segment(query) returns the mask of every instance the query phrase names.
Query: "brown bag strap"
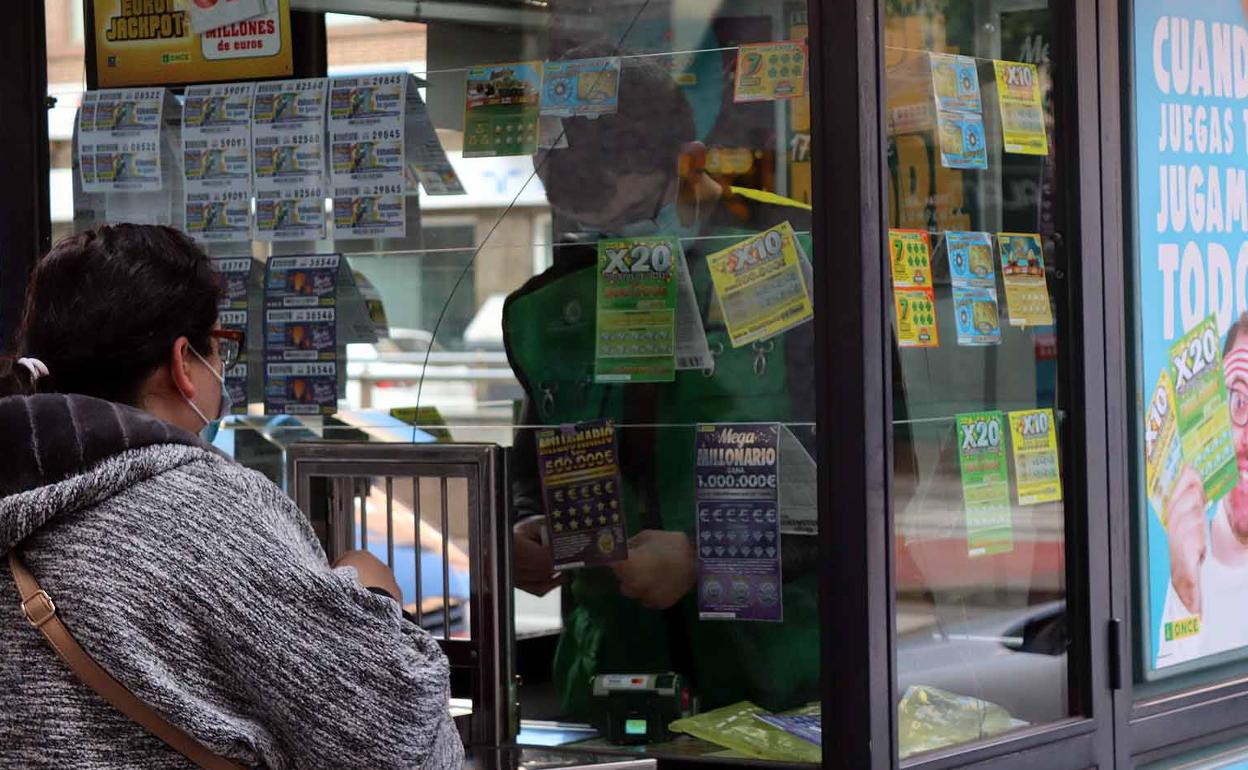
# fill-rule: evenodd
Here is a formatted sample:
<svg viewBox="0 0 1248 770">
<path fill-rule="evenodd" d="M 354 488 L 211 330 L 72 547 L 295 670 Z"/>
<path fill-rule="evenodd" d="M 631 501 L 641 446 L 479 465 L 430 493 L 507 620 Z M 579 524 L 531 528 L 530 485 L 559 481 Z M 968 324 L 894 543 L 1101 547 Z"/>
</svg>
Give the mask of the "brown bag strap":
<svg viewBox="0 0 1248 770">
<path fill-rule="evenodd" d="M 68 629 L 57 616 L 55 604 L 13 550 L 9 552 L 9 566 L 20 594 L 22 612 L 28 621 L 39 630 L 47 641 L 81 681 L 119 711 L 179 752 L 189 760 L 205 770 L 243 770 L 242 766 L 236 764 L 213 753 L 188 734 L 171 724 L 141 701 L 90 657 L 76 641 Z"/>
</svg>

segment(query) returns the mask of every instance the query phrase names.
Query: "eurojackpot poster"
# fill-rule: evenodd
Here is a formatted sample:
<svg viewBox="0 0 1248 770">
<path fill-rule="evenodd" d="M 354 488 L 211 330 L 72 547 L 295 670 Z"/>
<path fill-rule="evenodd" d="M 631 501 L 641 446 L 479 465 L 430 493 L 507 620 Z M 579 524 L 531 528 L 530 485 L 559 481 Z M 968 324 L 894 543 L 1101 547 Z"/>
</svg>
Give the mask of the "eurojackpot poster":
<svg viewBox="0 0 1248 770">
<path fill-rule="evenodd" d="M 192 29 L 189 5 L 207 0 L 92 0 L 96 89 L 146 85 L 170 85 L 286 77 L 293 75 L 289 0 L 268 0 L 268 7 L 277 10 L 196 34 Z"/>
<path fill-rule="evenodd" d="M 1138 341 L 1134 399 L 1138 472 L 1135 495 L 1138 518 L 1142 626 L 1137 630 L 1150 679 L 1248 654 L 1248 615 L 1241 607 L 1248 584 L 1248 332 L 1237 322 L 1248 309 L 1248 110 L 1248 26 L 1243 3 L 1235 1 L 1138 0 L 1133 3 L 1134 233 Z"/>
</svg>

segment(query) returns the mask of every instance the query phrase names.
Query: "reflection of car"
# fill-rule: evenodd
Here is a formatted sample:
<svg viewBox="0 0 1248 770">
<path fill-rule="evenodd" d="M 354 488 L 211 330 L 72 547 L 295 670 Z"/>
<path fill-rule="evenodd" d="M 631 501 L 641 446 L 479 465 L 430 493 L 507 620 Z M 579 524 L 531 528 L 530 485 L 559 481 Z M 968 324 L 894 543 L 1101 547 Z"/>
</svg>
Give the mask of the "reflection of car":
<svg viewBox="0 0 1248 770">
<path fill-rule="evenodd" d="M 475 422 L 480 418 L 490 418 L 495 422 L 508 420 L 512 412 L 511 401 L 503 402 L 493 395 L 492 386 L 502 384 L 518 387 L 502 351 L 447 351 L 426 330 L 392 328 L 388 337 L 375 342 L 347 345 L 348 377 L 347 402 L 352 409 L 386 410 L 422 406 L 436 407 L 445 419 L 460 418 Z"/>
<path fill-rule="evenodd" d="M 385 411 L 396 407 L 415 407 L 421 372 L 426 355 L 440 351 L 441 347 L 434 340 L 431 332 L 420 329 L 390 328 L 389 335 L 373 343 L 356 343 L 347 346 L 348 378 L 347 401 L 352 409 L 375 409 Z M 451 403 L 467 403 L 471 398 L 471 388 L 465 384 L 426 381 L 420 395 L 423 402 L 440 408 Z"/>
<path fill-rule="evenodd" d="M 394 328 L 390 330 L 389 336 L 380 340 L 376 344 L 377 351 L 381 353 L 425 353 L 431 349 L 438 351 L 443 349 L 434 339 L 433 333 L 425 330 L 415 329 Z"/>
<path fill-rule="evenodd" d="M 1067 659 L 1068 635 L 1064 601 L 1056 601 L 1004 610 L 988 610 L 970 618 L 951 618 L 948 606 L 934 609 L 935 623 L 900 636 L 897 647 L 898 697 L 913 685 L 925 685 L 995 703 L 1006 709 L 1013 717 L 1033 723 L 1053 721 L 1068 716 Z"/>
</svg>

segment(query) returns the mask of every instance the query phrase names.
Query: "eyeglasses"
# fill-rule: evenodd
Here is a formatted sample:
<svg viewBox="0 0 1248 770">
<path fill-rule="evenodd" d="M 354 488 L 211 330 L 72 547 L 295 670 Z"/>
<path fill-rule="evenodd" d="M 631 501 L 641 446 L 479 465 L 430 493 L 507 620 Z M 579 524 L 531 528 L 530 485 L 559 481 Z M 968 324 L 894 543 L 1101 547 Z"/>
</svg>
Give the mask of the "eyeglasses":
<svg viewBox="0 0 1248 770">
<path fill-rule="evenodd" d="M 1237 380 L 1232 386 L 1229 393 L 1229 402 L 1232 422 L 1235 426 L 1240 427 L 1248 426 L 1248 384 Z"/>
<path fill-rule="evenodd" d="M 228 372 L 238 363 L 241 353 L 244 348 L 245 335 L 242 331 L 214 329 L 209 332 L 210 336 L 217 340 L 217 352 L 223 364 L 224 371 Z"/>
</svg>

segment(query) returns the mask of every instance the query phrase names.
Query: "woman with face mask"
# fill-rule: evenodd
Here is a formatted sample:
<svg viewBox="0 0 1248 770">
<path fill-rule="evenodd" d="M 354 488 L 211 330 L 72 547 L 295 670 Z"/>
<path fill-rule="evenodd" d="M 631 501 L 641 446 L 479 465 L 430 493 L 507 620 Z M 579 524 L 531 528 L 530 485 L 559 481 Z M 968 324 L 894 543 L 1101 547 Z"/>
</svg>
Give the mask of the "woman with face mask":
<svg viewBox="0 0 1248 770">
<path fill-rule="evenodd" d="M 355 553 L 339 568 L 331 568 L 308 522 L 292 501 L 266 479 L 214 451 L 197 433 L 212 432 L 230 407 L 224 374 L 237 359 L 242 339 L 218 327 L 219 282 L 206 255 L 186 236 L 169 228 L 115 224 L 65 239 L 38 263 L 32 276 L 14 357 L 0 360 L 0 558 L 24 565 L 55 603 L 55 613 L 90 657 L 150 709 L 213 754 L 245 767 L 426 768 L 460 767 L 464 750 L 448 711 L 448 662 L 433 638 L 402 618 L 394 578 L 373 557 Z M 20 590 L 6 568 L 0 576 L 0 736 L 0 766 L 29 768 L 188 767 L 187 760 L 89 689 L 59 658 L 22 607 L 32 594 Z"/>
</svg>

